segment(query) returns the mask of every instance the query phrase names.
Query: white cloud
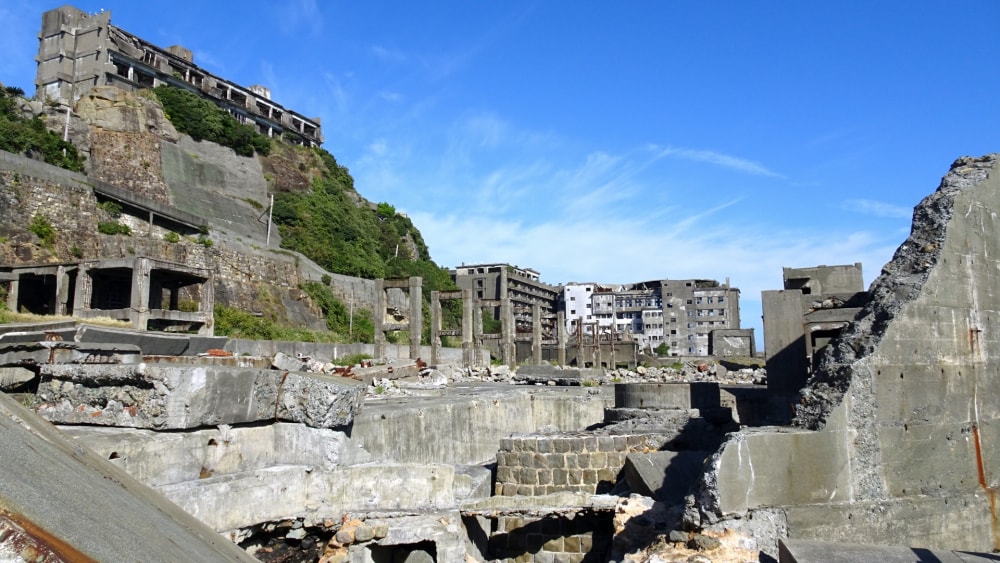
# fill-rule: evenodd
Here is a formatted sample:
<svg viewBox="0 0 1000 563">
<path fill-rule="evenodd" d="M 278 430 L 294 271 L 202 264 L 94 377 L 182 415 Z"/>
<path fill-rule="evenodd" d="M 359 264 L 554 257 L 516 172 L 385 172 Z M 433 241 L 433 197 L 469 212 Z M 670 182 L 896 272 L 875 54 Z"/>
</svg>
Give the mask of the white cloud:
<svg viewBox="0 0 1000 563">
<path fill-rule="evenodd" d="M 316 0 L 294 0 L 275 4 L 276 16 L 278 26 L 285 35 L 300 35 L 303 28 L 313 35 L 318 35 L 323 31 L 324 19 L 319 6 Z"/>
<path fill-rule="evenodd" d="M 908 207 L 900 206 L 868 199 L 852 199 L 844 202 L 842 208 L 848 211 L 884 218 L 907 219 L 912 217 L 913 209 Z"/>
<path fill-rule="evenodd" d="M 657 151 L 659 157 L 674 157 L 688 160 L 708 163 L 750 174 L 780 178 L 785 177 L 756 162 L 749 160 L 713 151 L 671 147 L 661 148 L 653 146 L 651 148 Z"/>
</svg>

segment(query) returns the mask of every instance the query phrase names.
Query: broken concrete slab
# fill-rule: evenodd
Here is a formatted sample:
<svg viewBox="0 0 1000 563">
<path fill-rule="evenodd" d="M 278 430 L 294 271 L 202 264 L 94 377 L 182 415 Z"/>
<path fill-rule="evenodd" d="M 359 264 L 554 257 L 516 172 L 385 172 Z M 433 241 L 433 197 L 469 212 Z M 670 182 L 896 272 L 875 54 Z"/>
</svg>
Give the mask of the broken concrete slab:
<svg viewBox="0 0 1000 563">
<path fill-rule="evenodd" d="M 369 463 L 375 459 L 351 440 L 342 432 L 324 428 L 312 428 L 301 424 L 280 422 L 261 426 L 232 427 L 225 425 L 218 428 L 184 432 L 158 432 L 142 429 L 83 426 L 69 426 L 60 428 L 81 443 L 152 487 L 199 480 L 207 476 L 247 472 L 272 466 L 289 465 L 309 466 L 318 470 L 331 470 L 336 467 Z"/>
<path fill-rule="evenodd" d="M 265 522 L 297 517 L 318 521 L 352 512 L 447 509 L 455 507 L 454 486 L 454 468 L 446 465 L 378 463 L 320 470 L 309 466 L 289 465 L 272 466 L 243 473 L 220 475 L 207 475 L 202 479 L 157 487 L 167 498 L 217 531 L 224 532 Z"/>
<path fill-rule="evenodd" d="M 0 456 L 0 524 L 5 530 L 0 541 L 0 554 L 10 552 L 17 543 L 32 545 L 39 555 L 54 554 L 51 560 L 106 561 L 256 561 L 243 551 L 145 485 L 74 442 L 36 415 L 18 405 L 6 395 L 0 394 L 0 443 L 4 443 L 4 455 Z M 16 549 L 13 560 L 19 560 L 21 549 Z"/>
<path fill-rule="evenodd" d="M 24 384 L 33 380 L 36 376 L 35 372 L 22 367 L 0 367 L 0 391 L 10 391 L 16 389 Z"/>
<path fill-rule="evenodd" d="M 363 400 L 365 387 L 358 382 L 335 376 L 243 368 L 135 364 L 131 365 L 42 365 L 42 381 L 39 386 L 34 410 L 49 420 L 59 424 L 85 424 L 166 430 L 277 420 L 296 422 L 319 428 L 338 428 L 350 425 Z"/>
<path fill-rule="evenodd" d="M 53 363 L 70 364 L 134 364 L 141 361 L 140 351 L 137 347 L 125 344 L 90 343 L 84 344 L 68 341 L 41 340 L 0 344 L 0 365 L 17 366 L 34 366 Z"/>
<path fill-rule="evenodd" d="M 215 337 L 191 335 L 173 335 L 160 332 L 142 331 L 127 329 L 119 329 L 89 325 L 80 325 L 77 330 L 76 341 L 84 343 L 110 343 L 130 344 L 136 346 L 146 355 L 167 355 L 178 356 L 203 354 L 210 349 L 224 349 L 228 341 L 227 337 Z"/>
<path fill-rule="evenodd" d="M 622 472 L 626 482 L 631 490 L 641 495 L 650 497 L 667 504 L 678 504 L 683 502 L 684 497 L 692 491 L 704 469 L 705 460 L 710 456 L 712 452 L 700 451 L 684 451 L 680 452 L 661 451 L 644 453 L 629 453 L 626 457 Z"/>
</svg>

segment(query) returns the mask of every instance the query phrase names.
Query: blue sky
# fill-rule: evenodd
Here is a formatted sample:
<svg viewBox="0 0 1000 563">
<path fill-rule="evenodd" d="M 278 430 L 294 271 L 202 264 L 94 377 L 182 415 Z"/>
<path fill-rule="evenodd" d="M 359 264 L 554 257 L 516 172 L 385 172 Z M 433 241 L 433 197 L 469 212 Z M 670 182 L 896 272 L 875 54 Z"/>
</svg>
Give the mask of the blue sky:
<svg viewBox="0 0 1000 563">
<path fill-rule="evenodd" d="M 1000 149 L 1000 114 L 997 110 L 1000 3 L 994 0 L 841 2 L 520 1 L 360 2 L 297 0 L 285 2 L 103 1 L 74 4 L 87 11 L 112 10 L 112 23 L 162 46 L 180 43 L 194 52 L 196 64 L 238 83 L 269 85 L 275 102 L 322 119 L 327 149 L 352 171 L 359 192 L 372 201 L 388 201 L 413 219 L 440 265 L 503 261 L 538 270 L 546 282 L 593 281 L 612 283 L 665 278 L 729 278 L 741 291 L 743 326 L 755 327 L 761 344 L 760 290 L 781 288 L 781 268 L 862 262 L 868 284 L 907 235 L 913 206 L 933 191 L 955 157 L 989 153 Z M 41 12 L 60 4 L 21 0 L 1 0 L 0 82 L 32 92 Z"/>
</svg>

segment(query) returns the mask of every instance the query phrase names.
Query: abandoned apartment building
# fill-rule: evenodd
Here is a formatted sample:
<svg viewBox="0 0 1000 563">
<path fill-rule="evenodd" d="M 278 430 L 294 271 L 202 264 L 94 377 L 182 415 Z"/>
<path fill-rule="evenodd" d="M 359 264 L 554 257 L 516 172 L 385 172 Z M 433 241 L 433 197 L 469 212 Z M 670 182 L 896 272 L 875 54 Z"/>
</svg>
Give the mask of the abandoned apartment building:
<svg viewBox="0 0 1000 563">
<path fill-rule="evenodd" d="M 555 286 L 542 282 L 536 270 L 504 264 L 464 264 L 450 272 L 459 288 L 470 290 L 479 303 L 476 310 L 484 309 L 497 320 L 512 314 L 518 334 L 528 334 L 532 331 L 531 310 L 538 308 L 543 330 L 544 347 L 550 348 L 562 337 L 591 364 L 608 367 L 609 358 L 637 358 L 638 353 L 652 355 L 658 346 L 666 344 L 672 357 L 751 356 L 755 354 L 754 330 L 740 328 L 739 290 L 711 279 L 672 280 L 668 279 L 618 285 L 572 282 Z M 527 357 L 527 344 L 519 344 L 517 359 Z M 600 362 L 593 364 L 596 350 L 606 349 Z M 556 360 L 554 353 L 546 352 L 545 360 Z M 569 357 L 569 365 L 577 365 L 574 357 Z M 517 342 L 528 343 L 526 335 Z"/>
<path fill-rule="evenodd" d="M 309 146 L 318 146 L 324 142 L 319 118 L 308 118 L 271 100 L 269 89 L 260 85 L 242 86 L 215 75 L 194 64 L 193 53 L 184 47 L 176 45 L 163 49 L 112 24 L 110 11 L 89 13 L 68 5 L 43 12 L 37 59 L 36 98 L 71 106 L 95 86 L 111 85 L 129 91 L 168 85 L 194 92 L 232 114 L 239 122 L 253 126 L 259 133 L 271 137 L 284 137 L 290 141 Z"/>
</svg>

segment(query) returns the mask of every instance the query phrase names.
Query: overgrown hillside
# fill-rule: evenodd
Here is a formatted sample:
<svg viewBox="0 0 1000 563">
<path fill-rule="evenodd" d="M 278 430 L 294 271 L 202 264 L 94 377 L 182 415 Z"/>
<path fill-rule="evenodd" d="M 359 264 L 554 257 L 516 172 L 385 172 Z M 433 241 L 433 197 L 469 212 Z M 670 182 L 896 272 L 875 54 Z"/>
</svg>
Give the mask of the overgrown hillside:
<svg viewBox="0 0 1000 563">
<path fill-rule="evenodd" d="M 83 158 L 79 155 L 75 146 L 65 141 L 57 134 L 47 130 L 43 121 L 38 117 L 27 118 L 22 116 L 19 110 L 19 104 L 25 92 L 15 87 L 4 87 L 0 84 L 0 150 L 41 159 L 50 164 L 78 172 L 83 170 Z"/>
<path fill-rule="evenodd" d="M 308 148 L 258 135 L 251 127 L 240 124 L 226 112 L 188 92 L 162 85 L 153 91 L 174 127 L 198 140 L 207 140 L 232 148 L 239 154 L 248 156 L 256 153 L 261 160 L 274 198 L 273 219 L 279 229 L 283 247 L 303 254 L 330 272 L 371 279 L 421 276 L 424 280 L 424 297 L 426 306 L 431 291 L 455 288 L 448 271 L 434 264 L 419 231 L 408 218 L 399 214 L 390 203 L 373 204 L 358 194 L 348 169 L 338 163 L 332 154 L 321 148 Z M 342 316 L 332 310 L 337 307 L 323 295 L 321 286 L 306 288 L 314 299 L 330 308 L 327 318 Z M 446 324 L 452 324 L 460 312 L 449 304 L 445 308 Z"/>
</svg>

